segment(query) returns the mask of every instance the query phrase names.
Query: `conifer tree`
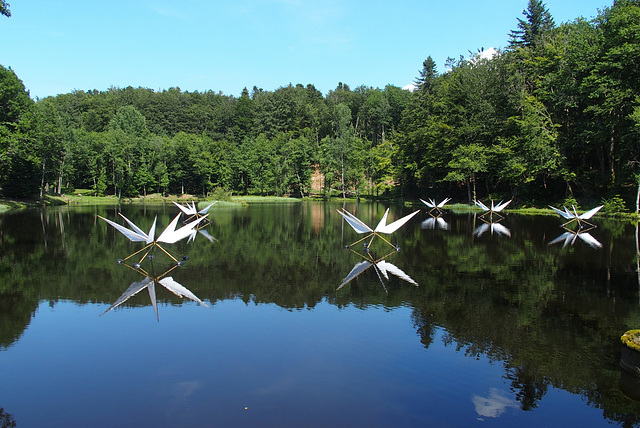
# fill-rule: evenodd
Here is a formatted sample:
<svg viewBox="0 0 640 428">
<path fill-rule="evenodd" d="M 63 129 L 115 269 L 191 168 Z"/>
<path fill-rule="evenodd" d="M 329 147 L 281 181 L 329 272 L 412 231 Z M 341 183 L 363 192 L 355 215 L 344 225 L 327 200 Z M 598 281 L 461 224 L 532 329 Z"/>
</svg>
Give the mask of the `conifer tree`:
<svg viewBox="0 0 640 428">
<path fill-rule="evenodd" d="M 512 30 L 510 33 L 510 47 L 514 48 L 531 47 L 535 46 L 542 35 L 555 27 L 554 21 L 544 3 L 540 0 L 529 0 L 527 9 L 523 10 L 523 14 L 526 19 L 518 18 L 518 30 Z"/>
</svg>

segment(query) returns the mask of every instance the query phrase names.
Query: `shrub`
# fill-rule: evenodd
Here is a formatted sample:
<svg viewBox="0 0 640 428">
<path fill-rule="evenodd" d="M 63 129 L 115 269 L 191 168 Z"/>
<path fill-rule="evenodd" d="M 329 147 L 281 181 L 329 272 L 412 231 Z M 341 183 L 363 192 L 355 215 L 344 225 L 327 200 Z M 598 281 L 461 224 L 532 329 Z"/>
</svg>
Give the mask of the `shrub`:
<svg viewBox="0 0 640 428">
<path fill-rule="evenodd" d="M 625 212 L 627 211 L 624 200 L 617 195 L 609 199 L 603 199 L 602 202 L 604 206 L 603 211 L 610 213 L 614 213 Z"/>
</svg>

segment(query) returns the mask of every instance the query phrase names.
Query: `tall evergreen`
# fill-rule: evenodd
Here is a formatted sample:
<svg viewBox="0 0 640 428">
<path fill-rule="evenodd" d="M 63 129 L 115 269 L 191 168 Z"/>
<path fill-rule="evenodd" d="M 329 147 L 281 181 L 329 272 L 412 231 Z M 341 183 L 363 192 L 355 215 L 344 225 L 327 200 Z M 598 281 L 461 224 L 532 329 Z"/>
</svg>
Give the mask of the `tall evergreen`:
<svg viewBox="0 0 640 428">
<path fill-rule="evenodd" d="M 531 47 L 535 46 L 542 35 L 555 27 L 554 21 L 544 3 L 540 0 L 529 0 L 527 9 L 523 10 L 523 14 L 526 19 L 518 18 L 518 30 L 512 30 L 510 33 L 510 47 L 514 48 L 527 47 Z"/>
<path fill-rule="evenodd" d="M 437 76 L 437 67 L 435 62 L 430 55 L 423 62 L 423 68 L 419 71 L 419 75 L 414 82 L 416 87 L 419 91 L 424 93 L 430 90 L 432 86 L 433 82 Z"/>
</svg>

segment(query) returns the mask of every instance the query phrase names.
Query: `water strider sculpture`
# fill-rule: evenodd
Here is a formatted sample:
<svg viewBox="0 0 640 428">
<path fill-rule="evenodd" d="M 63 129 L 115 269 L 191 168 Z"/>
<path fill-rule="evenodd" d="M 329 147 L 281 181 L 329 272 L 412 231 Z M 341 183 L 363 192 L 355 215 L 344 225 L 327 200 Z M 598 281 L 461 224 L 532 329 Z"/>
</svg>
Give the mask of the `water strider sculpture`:
<svg viewBox="0 0 640 428">
<path fill-rule="evenodd" d="M 376 236 L 380 237 L 385 242 L 398 250 L 399 250 L 398 246 L 390 243 L 389 241 L 380 235 L 380 233 L 389 234 L 393 233 L 401 227 L 420 211 L 418 210 L 387 225 L 387 218 L 389 211 L 388 207 L 385 213 L 375 229 L 372 229 L 354 215 L 343 208 L 342 211 L 338 210 L 337 211 L 358 234 L 368 233 L 368 235 L 353 243 L 346 247 L 350 247 L 370 237 L 371 239 L 365 247 L 370 247 L 371 243 Z"/>
<path fill-rule="evenodd" d="M 186 206 L 178 203 L 174 201 L 172 201 L 187 217 L 185 223 L 189 221 L 193 217 L 197 217 L 197 218 L 205 216 L 208 212 L 211 207 L 217 202 L 215 201 L 210 204 L 202 210 L 198 211 L 195 205 L 195 202 L 191 202 L 191 204 L 187 203 Z"/>
<path fill-rule="evenodd" d="M 595 225 L 585 220 L 591 219 L 603 206 L 603 205 L 594 208 L 582 214 L 578 215 L 575 207 L 572 204 L 573 212 L 569 211 L 564 205 L 563 207 L 563 211 L 556 208 L 552 206 L 548 206 L 552 209 L 558 214 L 565 219 L 570 220 L 560 226 L 566 228 L 567 225 L 575 221 L 577 221 L 579 228 L 583 230 L 584 226 L 583 223 L 587 224 L 590 228 L 594 228 Z"/>
<path fill-rule="evenodd" d="M 430 213 L 434 210 L 436 210 L 441 213 L 443 207 L 447 202 L 451 200 L 451 198 L 446 198 L 441 202 L 438 204 L 435 203 L 435 200 L 430 198 L 428 202 L 422 199 L 419 200 L 422 202 L 430 208 L 429 214 Z"/>
<path fill-rule="evenodd" d="M 194 301 L 206 307 L 210 307 L 189 290 L 185 287 L 177 282 L 171 276 L 165 276 L 179 265 L 174 265 L 162 274 L 156 277 L 139 267 L 134 267 L 124 264 L 124 265 L 146 277 L 141 281 L 133 282 L 128 288 L 101 316 L 105 314 L 120 305 L 145 288 L 147 288 L 151 302 L 158 320 L 159 320 L 155 284 L 159 284 L 177 296 L 181 298 L 185 297 Z"/>
<path fill-rule="evenodd" d="M 505 209 L 512 201 L 512 200 L 503 203 L 502 201 L 495 206 L 493 199 L 491 202 L 491 207 L 489 207 L 480 201 L 474 200 L 475 205 L 481 208 L 485 212 L 481 215 L 491 214 L 490 215 L 496 214 L 500 217 L 503 217 L 498 214 L 499 213 Z"/>
<path fill-rule="evenodd" d="M 389 279 L 389 274 L 392 274 L 399 278 L 416 286 L 420 285 L 403 271 L 391 263 L 384 260 L 396 251 L 393 251 L 380 258 L 376 259 L 368 251 L 365 256 L 350 249 L 353 253 L 357 254 L 364 259 L 363 261 L 356 263 L 350 272 L 343 280 L 337 290 L 339 290 L 354 279 L 370 268 L 373 267 L 386 293 L 387 289 L 381 275 L 388 281 Z"/>
<path fill-rule="evenodd" d="M 547 245 L 552 245 L 559 242 L 563 242 L 563 249 L 569 244 L 573 245 L 576 241 L 578 237 L 584 242 L 593 248 L 602 248 L 602 244 L 595 238 L 591 234 L 586 231 L 574 231 L 568 230 L 553 240 Z"/>
<path fill-rule="evenodd" d="M 197 218 L 206 217 L 209 210 L 217 201 L 215 201 L 203 209 L 199 211 L 197 209 L 194 201 L 190 204 L 182 205 L 172 201 L 187 217 L 183 223 L 188 223 L 190 219 Z M 195 227 L 192 233 L 189 237 L 188 242 L 193 241 L 198 233 L 202 235 L 211 242 L 218 241 L 214 237 L 209 234 L 204 228 L 212 222 L 207 217 L 202 223 Z"/>
<path fill-rule="evenodd" d="M 119 260 L 120 263 L 127 260 L 135 255 L 147 250 L 137 264 L 138 266 L 155 246 L 166 254 L 179 265 L 182 265 L 179 261 L 159 244 L 159 242 L 163 243 L 172 244 L 190 236 L 197 232 L 194 229 L 200 222 L 206 219 L 206 215 L 195 220 L 178 229 L 176 227 L 181 214 L 180 212 L 155 240 L 155 232 L 157 217 L 155 218 L 151 227 L 147 234 L 131 221 L 120 213 L 119 214 L 129 225 L 131 229 L 125 227 L 104 217 L 97 216 L 112 226 L 126 237 L 133 242 L 144 242 L 148 245 L 124 258 Z"/>
</svg>

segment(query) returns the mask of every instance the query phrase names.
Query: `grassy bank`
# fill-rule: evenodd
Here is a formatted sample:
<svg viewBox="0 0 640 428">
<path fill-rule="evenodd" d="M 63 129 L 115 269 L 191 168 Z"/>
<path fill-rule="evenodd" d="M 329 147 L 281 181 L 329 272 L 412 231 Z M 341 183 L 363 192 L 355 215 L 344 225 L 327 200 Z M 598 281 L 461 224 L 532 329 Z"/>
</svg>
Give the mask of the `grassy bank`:
<svg viewBox="0 0 640 428">
<path fill-rule="evenodd" d="M 205 199 L 192 195 L 174 195 L 150 194 L 145 197 L 129 198 L 119 198 L 113 195 L 99 197 L 90 195 L 88 191 L 77 191 L 73 194 L 59 195 L 47 195 L 43 200 L 23 201 L 8 200 L 0 199 L 0 213 L 7 211 L 32 207 L 56 205 L 110 205 L 133 204 L 165 204 L 174 201 L 178 203 L 195 202 L 200 209 L 212 202 L 216 202 L 210 209 L 236 207 L 241 207 L 250 204 L 284 204 L 299 203 L 304 200 L 300 198 L 267 196 L 232 196 L 224 195 L 218 200 L 211 198 Z M 524 215 L 557 215 L 554 211 L 549 208 L 525 207 L 512 207 L 505 209 L 505 213 Z M 640 217 L 635 213 L 621 212 L 607 212 L 603 210 L 596 215 L 603 217 L 634 221 L 638 221 Z M 460 203 L 446 205 L 444 209 L 457 213 L 483 212 L 477 206 Z M 429 209 L 418 200 L 413 201 L 404 201 L 405 205 L 421 209 Z M 330 199 L 342 201 L 342 197 Z M 304 198 L 308 200 L 322 200 L 320 199 L 312 199 Z M 578 210 L 579 214 L 586 210 Z"/>
</svg>

